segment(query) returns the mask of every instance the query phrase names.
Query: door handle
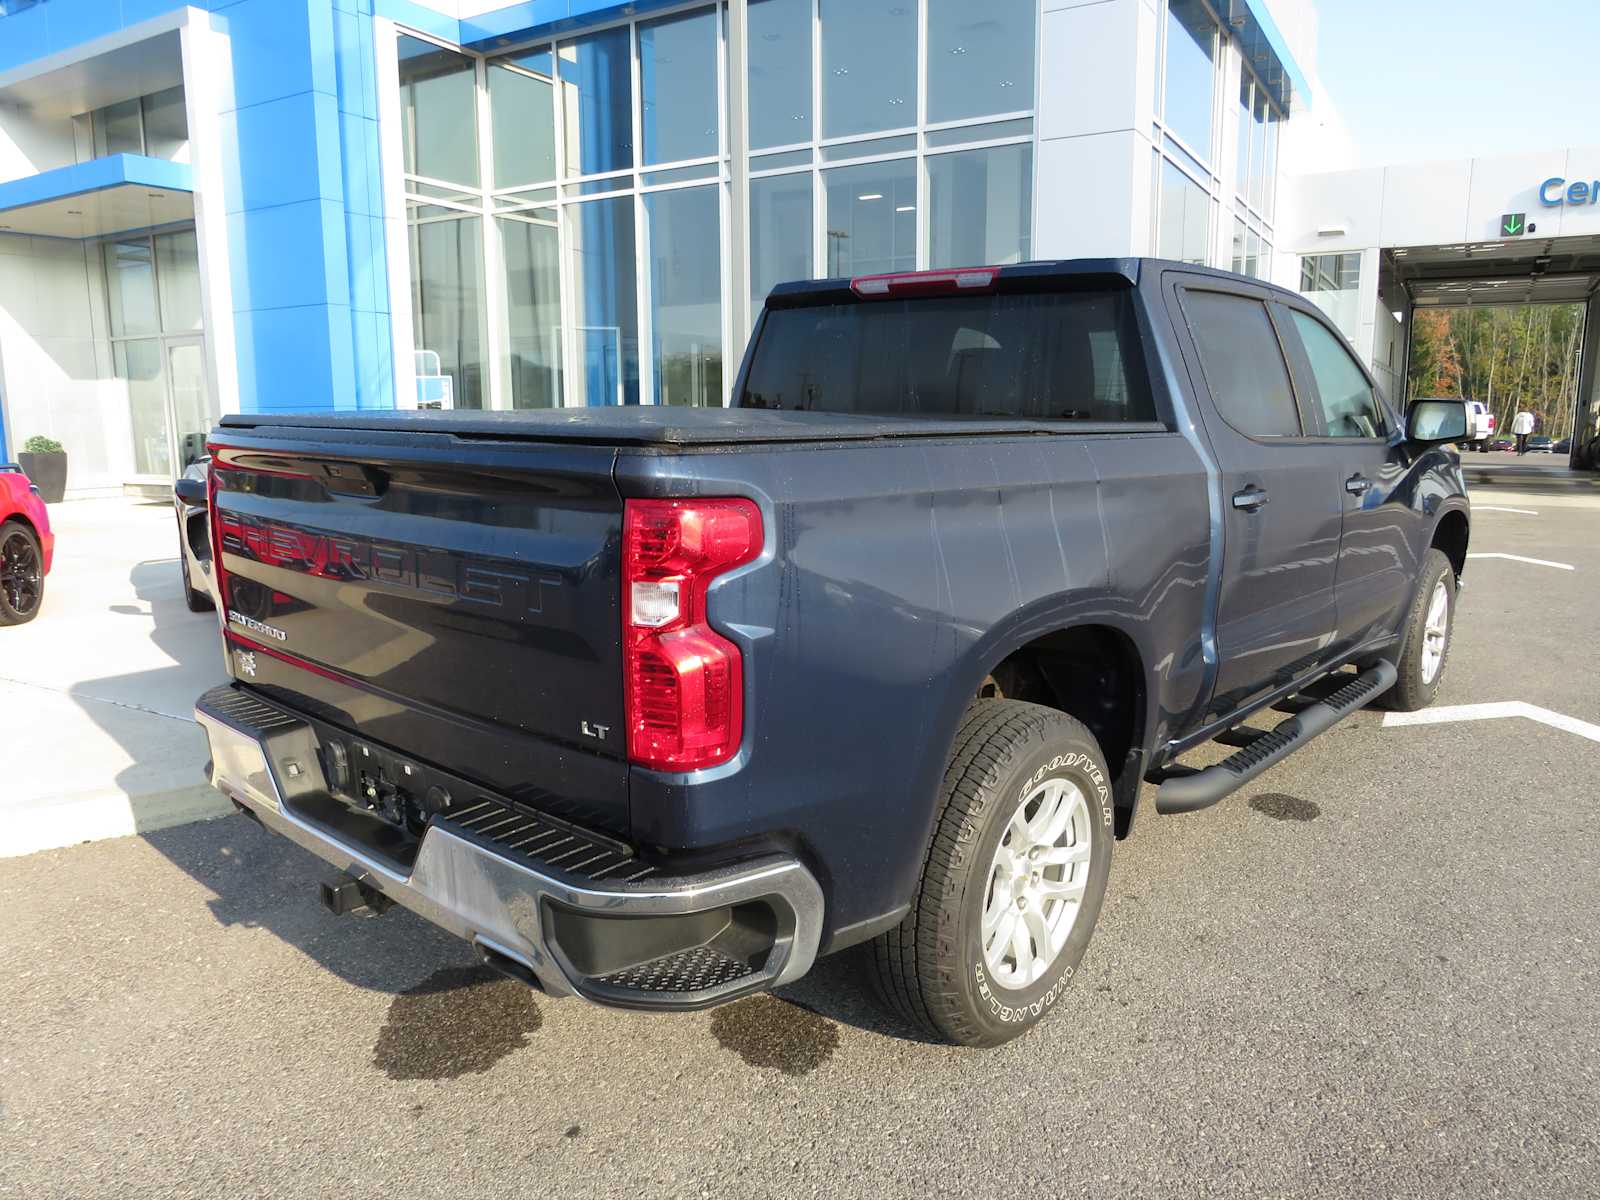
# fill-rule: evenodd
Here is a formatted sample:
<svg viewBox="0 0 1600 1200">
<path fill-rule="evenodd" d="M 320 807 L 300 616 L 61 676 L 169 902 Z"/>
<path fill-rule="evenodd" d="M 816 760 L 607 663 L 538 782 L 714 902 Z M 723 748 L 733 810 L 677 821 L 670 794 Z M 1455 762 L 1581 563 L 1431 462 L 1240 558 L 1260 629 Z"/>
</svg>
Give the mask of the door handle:
<svg viewBox="0 0 1600 1200">
<path fill-rule="evenodd" d="M 1358 473 L 1345 481 L 1344 488 L 1349 494 L 1358 496 L 1364 494 L 1371 486 L 1371 481 Z"/>
<path fill-rule="evenodd" d="M 1269 494 L 1263 489 L 1253 484 L 1232 495 L 1232 505 L 1237 509 L 1248 512 L 1256 512 L 1269 501 Z"/>
</svg>

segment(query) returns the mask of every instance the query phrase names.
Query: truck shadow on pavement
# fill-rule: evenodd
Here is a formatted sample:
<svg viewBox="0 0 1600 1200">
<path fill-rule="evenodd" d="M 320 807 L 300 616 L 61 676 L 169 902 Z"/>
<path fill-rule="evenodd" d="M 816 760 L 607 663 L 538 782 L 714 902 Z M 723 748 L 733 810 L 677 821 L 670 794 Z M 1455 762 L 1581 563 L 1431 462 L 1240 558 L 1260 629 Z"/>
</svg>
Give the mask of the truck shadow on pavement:
<svg viewBox="0 0 1600 1200">
<path fill-rule="evenodd" d="M 127 621 L 149 618 L 148 640 L 158 653 L 152 656 L 142 645 L 133 655 L 119 644 L 138 636 L 130 631 L 127 639 L 100 632 L 96 661 L 113 664 L 138 661 L 145 669 L 74 680 L 65 691 L 86 719 L 120 749 L 129 763 L 114 774 L 115 788 L 130 812 L 132 832 L 140 833 L 224 811 L 226 804 L 209 789 L 201 770 L 205 761 L 204 740 L 189 717 L 196 695 L 224 678 L 214 615 L 190 613 L 182 599 L 176 559 L 151 559 L 133 564 L 128 577 L 136 603 L 109 603 L 104 611 Z"/>
<path fill-rule="evenodd" d="M 1558 465 L 1549 464 L 1549 456 L 1534 455 L 1534 464 L 1520 459 L 1507 463 L 1478 463 L 1473 455 L 1462 455 L 1462 468 L 1468 487 L 1477 493 L 1477 499 L 1493 504 L 1492 492 L 1511 492 L 1540 497 L 1587 497 L 1600 500 L 1600 473 L 1568 468 L 1563 461 Z"/>
</svg>

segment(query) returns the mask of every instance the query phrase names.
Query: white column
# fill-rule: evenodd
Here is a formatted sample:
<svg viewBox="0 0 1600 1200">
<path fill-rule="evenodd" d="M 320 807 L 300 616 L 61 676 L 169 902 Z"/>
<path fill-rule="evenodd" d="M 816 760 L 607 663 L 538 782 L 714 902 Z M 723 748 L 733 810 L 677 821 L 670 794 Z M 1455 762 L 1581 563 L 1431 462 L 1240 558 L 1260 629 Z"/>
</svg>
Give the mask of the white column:
<svg viewBox="0 0 1600 1200">
<path fill-rule="evenodd" d="M 404 179 L 403 129 L 400 102 L 396 32 L 394 24 L 386 18 L 374 17 L 374 49 L 381 173 L 384 201 L 384 223 L 396 408 L 415 409 L 417 398 L 415 343 L 411 297 L 411 270 Z"/>
<path fill-rule="evenodd" d="M 193 197 L 204 329 L 207 383 L 221 413 L 238 413 L 240 405 L 230 257 L 224 189 L 222 111 L 232 104 L 230 68 L 231 54 L 229 36 L 213 27 L 211 17 L 191 7 L 180 33 L 182 65 L 194 187 Z"/>
<path fill-rule="evenodd" d="M 724 323 L 726 342 L 724 370 L 724 391 L 730 393 L 752 321 L 748 252 L 750 219 L 749 202 L 748 60 L 747 0 L 729 0 L 727 32 L 728 37 L 726 107 L 730 164 L 726 276 L 731 282 L 730 312 Z"/>
<path fill-rule="evenodd" d="M 1135 254 L 1146 253 L 1150 238 L 1151 117 L 1153 112 L 1157 19 L 1149 0 L 1116 0 L 1060 7 L 1047 0 L 1041 17 L 1036 135 L 1034 256 L 1041 258 Z"/>
</svg>

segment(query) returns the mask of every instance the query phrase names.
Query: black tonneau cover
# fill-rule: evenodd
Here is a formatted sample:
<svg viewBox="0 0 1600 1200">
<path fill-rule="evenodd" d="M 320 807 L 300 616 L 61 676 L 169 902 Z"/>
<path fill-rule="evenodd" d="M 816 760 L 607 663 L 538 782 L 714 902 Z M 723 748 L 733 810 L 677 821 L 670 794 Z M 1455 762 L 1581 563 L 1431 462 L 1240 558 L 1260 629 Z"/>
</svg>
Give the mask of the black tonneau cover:
<svg viewBox="0 0 1600 1200">
<path fill-rule="evenodd" d="M 447 435 L 461 438 L 577 442 L 620 446 L 703 445 L 1031 434 L 1067 435 L 1107 431 L 1130 432 L 1129 424 L 1104 426 L 1089 422 L 1039 421 L 982 418 L 945 419 L 735 408 L 689 408 L 642 406 L 513 411 L 434 410 L 327 413 L 234 414 L 222 417 L 220 429 L 256 430 L 267 438 L 292 429 Z"/>
</svg>

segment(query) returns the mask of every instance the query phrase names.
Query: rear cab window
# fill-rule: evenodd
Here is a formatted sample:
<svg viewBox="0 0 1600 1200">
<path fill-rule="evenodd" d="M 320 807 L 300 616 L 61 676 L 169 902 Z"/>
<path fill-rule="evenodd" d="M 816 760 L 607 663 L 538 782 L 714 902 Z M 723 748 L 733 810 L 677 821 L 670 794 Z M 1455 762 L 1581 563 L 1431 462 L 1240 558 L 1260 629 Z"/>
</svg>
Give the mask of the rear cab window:
<svg viewBox="0 0 1600 1200">
<path fill-rule="evenodd" d="M 1149 423 L 1157 421 L 1131 289 L 1108 288 L 1086 291 L 1000 292 L 837 301 L 770 308 L 764 318 L 738 405 L 743 407 L 935 419 L 1004 419 L 1048 422 Z"/>
</svg>

